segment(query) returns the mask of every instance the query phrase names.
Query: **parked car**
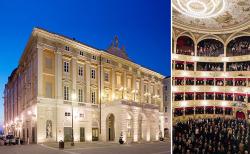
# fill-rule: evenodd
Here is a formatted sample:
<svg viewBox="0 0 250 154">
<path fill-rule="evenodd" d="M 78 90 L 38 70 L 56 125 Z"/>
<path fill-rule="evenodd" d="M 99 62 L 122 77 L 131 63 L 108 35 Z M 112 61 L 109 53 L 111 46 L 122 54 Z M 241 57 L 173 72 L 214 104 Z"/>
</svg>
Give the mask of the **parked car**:
<svg viewBox="0 0 250 154">
<path fill-rule="evenodd" d="M 7 135 L 4 141 L 4 145 L 15 145 L 16 143 L 16 141 L 14 135 Z"/>
</svg>

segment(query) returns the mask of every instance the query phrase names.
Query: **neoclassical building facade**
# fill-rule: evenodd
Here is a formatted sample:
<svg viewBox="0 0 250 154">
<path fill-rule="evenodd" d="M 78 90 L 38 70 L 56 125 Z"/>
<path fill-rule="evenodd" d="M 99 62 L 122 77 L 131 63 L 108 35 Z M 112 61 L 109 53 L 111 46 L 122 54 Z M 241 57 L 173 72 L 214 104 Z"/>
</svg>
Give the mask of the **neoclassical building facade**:
<svg viewBox="0 0 250 154">
<path fill-rule="evenodd" d="M 4 96 L 4 126 L 5 134 L 10 133 L 20 137 L 26 141 L 37 143 L 60 141 L 60 140 L 69 141 L 73 138 L 75 142 L 108 141 L 118 141 L 121 134 L 126 142 L 158 141 L 159 137 L 164 135 L 163 90 L 163 85 L 162 81 L 164 76 L 141 66 L 131 61 L 126 54 L 124 47 L 120 48 L 117 36 L 108 49 L 104 51 L 79 42 L 73 39 L 38 28 L 34 28 L 17 67 L 11 74 L 5 87 Z"/>
</svg>

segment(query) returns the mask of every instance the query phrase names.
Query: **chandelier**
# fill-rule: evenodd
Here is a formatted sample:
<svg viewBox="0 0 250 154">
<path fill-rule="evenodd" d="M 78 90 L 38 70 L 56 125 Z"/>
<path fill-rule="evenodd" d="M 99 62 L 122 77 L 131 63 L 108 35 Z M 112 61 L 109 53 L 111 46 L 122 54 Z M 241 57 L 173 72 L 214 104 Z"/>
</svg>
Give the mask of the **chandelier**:
<svg viewBox="0 0 250 154">
<path fill-rule="evenodd" d="M 173 0 L 172 3 L 173 8 L 180 12 L 180 13 L 196 18 L 209 18 L 214 17 L 218 15 L 224 10 L 225 6 L 225 0 Z"/>
</svg>

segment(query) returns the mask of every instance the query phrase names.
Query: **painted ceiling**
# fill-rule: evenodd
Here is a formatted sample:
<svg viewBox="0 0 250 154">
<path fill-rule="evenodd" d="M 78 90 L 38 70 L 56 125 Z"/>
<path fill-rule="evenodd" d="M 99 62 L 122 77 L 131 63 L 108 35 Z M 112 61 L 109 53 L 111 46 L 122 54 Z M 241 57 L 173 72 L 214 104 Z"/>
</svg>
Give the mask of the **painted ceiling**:
<svg viewBox="0 0 250 154">
<path fill-rule="evenodd" d="M 201 32 L 216 32 L 214 33 L 227 32 L 225 31 L 231 32 L 236 30 L 241 29 L 250 25 L 250 0 L 172 0 L 172 8 L 173 13 L 172 14 L 173 25 L 180 28 L 184 28 L 192 31 Z"/>
</svg>

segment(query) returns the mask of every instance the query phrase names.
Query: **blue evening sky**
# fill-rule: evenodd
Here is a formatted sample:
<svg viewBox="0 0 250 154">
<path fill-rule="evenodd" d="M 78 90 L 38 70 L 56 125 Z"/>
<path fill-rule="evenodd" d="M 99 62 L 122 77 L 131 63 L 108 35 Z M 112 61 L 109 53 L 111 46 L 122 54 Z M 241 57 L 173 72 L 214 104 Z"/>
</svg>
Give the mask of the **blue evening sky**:
<svg viewBox="0 0 250 154">
<path fill-rule="evenodd" d="M 29 0 L 0 0 L 0 42 L 1 46 L 0 75 L 0 125 L 3 121 L 3 95 L 4 87 L 8 77 L 12 71 L 17 65 L 24 48 L 31 33 L 33 27 L 40 27 L 52 32 L 58 33 L 70 37 L 100 49 L 106 49 L 110 44 L 114 36 L 118 35 L 121 44 L 125 45 L 128 56 L 135 62 L 146 67 L 156 71 L 166 76 L 170 75 L 170 40 L 171 35 L 170 18 L 170 0 Z"/>
</svg>

